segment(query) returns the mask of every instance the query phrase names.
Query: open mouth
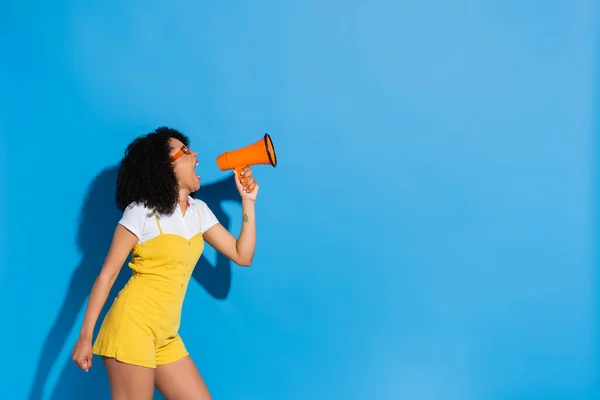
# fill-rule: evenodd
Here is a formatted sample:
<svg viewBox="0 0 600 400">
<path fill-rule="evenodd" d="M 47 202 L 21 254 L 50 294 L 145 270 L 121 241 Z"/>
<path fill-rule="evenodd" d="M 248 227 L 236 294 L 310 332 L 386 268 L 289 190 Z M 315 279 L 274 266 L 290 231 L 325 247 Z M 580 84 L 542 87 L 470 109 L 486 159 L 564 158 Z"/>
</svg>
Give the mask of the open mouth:
<svg viewBox="0 0 600 400">
<path fill-rule="evenodd" d="M 198 162 L 197 159 L 194 165 L 194 169 L 198 166 Z M 196 174 L 196 177 L 199 182 L 200 180 L 200 179 L 199 175 Z"/>
</svg>

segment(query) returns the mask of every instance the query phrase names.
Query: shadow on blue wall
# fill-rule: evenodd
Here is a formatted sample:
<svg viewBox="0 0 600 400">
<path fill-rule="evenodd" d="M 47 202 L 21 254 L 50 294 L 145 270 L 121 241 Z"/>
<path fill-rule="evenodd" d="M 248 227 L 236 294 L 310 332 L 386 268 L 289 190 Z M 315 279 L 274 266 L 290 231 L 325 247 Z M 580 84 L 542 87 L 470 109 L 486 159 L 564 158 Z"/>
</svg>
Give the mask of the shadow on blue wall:
<svg viewBox="0 0 600 400">
<path fill-rule="evenodd" d="M 30 390 L 29 400 L 41 400 L 51 369 L 56 363 L 60 353 L 65 345 L 66 338 L 74 327 L 75 322 L 84 305 L 109 248 L 115 228 L 121 215 L 114 202 L 117 171 L 117 165 L 103 170 L 91 184 L 82 208 L 77 241 L 78 248 L 83 256 L 71 278 L 68 290 L 58 316 L 46 338 L 39 359 L 36 374 Z M 88 373 L 81 371 L 70 359 L 70 353 L 73 343 L 67 343 L 69 358 L 53 390 L 51 399 L 62 400 L 69 398 L 104 399 L 110 398 L 109 382 L 100 358 L 95 355 L 92 367 Z M 212 266 L 203 255 L 195 268 L 193 277 L 210 295 L 217 299 L 227 299 L 231 283 L 231 265 L 228 259 L 217 252 L 216 266 Z M 199 192 L 204 200 L 223 226 L 229 230 L 230 220 L 221 205 L 222 201 L 241 201 L 232 174 L 226 178 L 202 187 Z M 111 291 L 98 320 L 94 334 L 95 338 L 101 322 L 117 294 L 131 275 L 131 270 L 125 265 L 122 269 Z"/>
</svg>

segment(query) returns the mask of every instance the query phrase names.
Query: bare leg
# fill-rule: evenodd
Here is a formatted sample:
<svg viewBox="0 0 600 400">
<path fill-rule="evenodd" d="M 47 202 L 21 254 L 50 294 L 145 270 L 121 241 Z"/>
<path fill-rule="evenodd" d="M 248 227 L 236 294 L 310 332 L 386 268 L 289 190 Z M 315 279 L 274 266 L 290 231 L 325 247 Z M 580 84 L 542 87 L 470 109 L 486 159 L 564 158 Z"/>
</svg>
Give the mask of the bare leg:
<svg viewBox="0 0 600 400">
<path fill-rule="evenodd" d="M 161 394 L 168 400 L 211 400 L 211 397 L 204 381 L 191 357 L 188 355 L 182 359 L 168 364 L 158 365 L 156 369 L 156 385 Z"/>
<path fill-rule="evenodd" d="M 123 363 L 118 361 L 113 358 L 103 358 L 105 367 L 107 371 L 110 382 L 112 400 L 152 400 L 154 393 L 154 383 L 155 371 L 154 369 Z"/>
</svg>

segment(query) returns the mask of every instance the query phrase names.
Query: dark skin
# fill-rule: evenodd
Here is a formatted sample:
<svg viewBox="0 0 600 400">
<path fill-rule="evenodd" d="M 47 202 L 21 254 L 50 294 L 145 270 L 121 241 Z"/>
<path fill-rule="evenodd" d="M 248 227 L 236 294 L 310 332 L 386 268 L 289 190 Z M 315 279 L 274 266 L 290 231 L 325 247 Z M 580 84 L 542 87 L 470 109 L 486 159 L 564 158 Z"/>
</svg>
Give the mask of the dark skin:
<svg viewBox="0 0 600 400">
<path fill-rule="evenodd" d="M 194 362 L 189 355 L 182 359 L 166 365 L 160 365 L 155 369 L 122 363 L 112 358 L 103 358 L 111 383 L 112 399 L 152 399 L 155 385 L 166 399 L 211 399 L 210 394 Z M 116 279 L 129 254 L 138 241 L 138 237 L 118 223 L 111 244 L 101 270 L 92 288 L 79 337 L 72 351 L 72 360 L 85 371 L 92 367 L 92 333 L 101 310 Z M 237 239 L 224 227 L 218 223 L 203 234 L 204 240 L 219 252 L 240 266 L 251 266 L 256 244 L 255 203 L 259 188 L 250 168 L 244 168 L 235 178 L 236 186 L 242 198 L 242 229 Z M 171 157 L 184 148 L 185 152 L 173 164 L 179 187 L 179 204 L 182 213 L 186 213 L 188 196 L 200 188 L 200 181 L 194 170 L 197 164 L 197 153 L 186 148 L 178 139 L 170 138 Z M 243 186 L 240 179 L 245 182 Z"/>
</svg>

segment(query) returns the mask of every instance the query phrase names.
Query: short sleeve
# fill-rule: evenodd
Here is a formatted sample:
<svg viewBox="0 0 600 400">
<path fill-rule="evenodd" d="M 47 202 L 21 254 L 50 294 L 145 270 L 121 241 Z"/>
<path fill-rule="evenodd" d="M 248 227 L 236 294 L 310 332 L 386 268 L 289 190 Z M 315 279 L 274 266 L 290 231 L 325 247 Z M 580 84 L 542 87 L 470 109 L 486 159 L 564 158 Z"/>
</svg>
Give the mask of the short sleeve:
<svg viewBox="0 0 600 400">
<path fill-rule="evenodd" d="M 218 223 L 218 221 L 215 215 L 210 209 L 207 204 L 199 200 L 195 200 L 200 208 L 201 220 L 201 233 L 204 233 L 213 226 Z"/>
<path fill-rule="evenodd" d="M 137 203 L 132 203 L 125 209 L 121 218 L 119 222 L 122 225 L 134 234 L 140 239 L 142 235 L 148 211 L 145 206 Z"/>
</svg>

